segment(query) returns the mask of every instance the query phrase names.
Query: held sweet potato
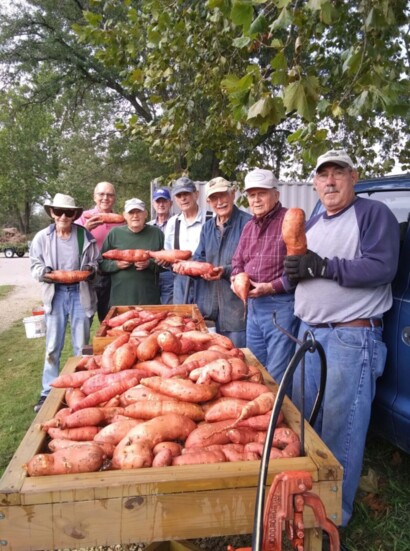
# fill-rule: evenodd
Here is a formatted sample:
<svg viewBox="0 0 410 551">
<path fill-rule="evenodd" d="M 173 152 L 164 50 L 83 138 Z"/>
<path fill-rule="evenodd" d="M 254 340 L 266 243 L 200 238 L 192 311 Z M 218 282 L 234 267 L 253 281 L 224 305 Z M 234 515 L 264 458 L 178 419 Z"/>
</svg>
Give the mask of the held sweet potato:
<svg viewBox="0 0 410 551">
<path fill-rule="evenodd" d="M 141 249 L 127 249 L 123 250 L 117 249 L 112 249 L 102 254 L 103 258 L 113 260 L 130 262 L 131 263 L 139 262 L 149 260 L 150 257 L 148 251 Z"/>
<path fill-rule="evenodd" d="M 181 261 L 173 264 L 173 271 L 178 274 L 183 275 L 189 276 L 198 277 L 205 275 L 212 275 L 214 268 L 213 264 L 205 262 L 193 261 Z"/>
<path fill-rule="evenodd" d="M 246 310 L 247 300 L 251 284 L 249 276 L 246 272 L 241 272 L 233 277 L 232 288 L 234 292 L 243 303 Z"/>
<path fill-rule="evenodd" d="M 285 214 L 282 224 L 282 236 L 286 246 L 287 251 L 287 255 L 302 255 L 307 253 L 307 243 L 305 229 L 305 214 L 302 208 L 289 208 Z"/>
<path fill-rule="evenodd" d="M 152 251 L 148 251 L 151 258 L 161 261 L 169 263 L 174 263 L 178 261 L 187 261 L 192 255 L 192 251 L 188 250 L 168 249 L 170 250 Z"/>
<path fill-rule="evenodd" d="M 81 282 L 86 280 L 90 275 L 90 271 L 80 270 L 54 270 L 54 271 L 47 273 L 47 278 L 51 280 L 56 283 L 65 284 L 69 285 Z"/>
<path fill-rule="evenodd" d="M 48 454 L 36 454 L 25 466 L 28 476 L 36 476 L 55 475 L 76 473 L 93 472 L 99 470 L 103 464 L 104 454 L 102 448 L 97 445 L 92 445 L 88 446 L 73 446 Z"/>
<path fill-rule="evenodd" d="M 125 219 L 124 219 L 123 215 L 114 213 L 103 213 L 93 214 L 85 211 L 84 216 L 87 219 L 98 216 L 102 223 L 109 224 L 118 224 L 125 223 Z"/>
</svg>

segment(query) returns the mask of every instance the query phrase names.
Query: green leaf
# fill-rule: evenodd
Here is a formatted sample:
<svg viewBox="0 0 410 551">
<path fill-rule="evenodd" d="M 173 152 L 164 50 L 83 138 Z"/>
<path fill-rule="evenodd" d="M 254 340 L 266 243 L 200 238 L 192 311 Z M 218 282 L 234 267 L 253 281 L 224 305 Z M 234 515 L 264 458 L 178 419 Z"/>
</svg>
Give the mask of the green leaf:
<svg viewBox="0 0 410 551">
<path fill-rule="evenodd" d="M 240 36 L 242 37 L 235 38 L 232 43 L 233 43 L 234 46 L 241 49 L 247 46 L 251 43 L 251 38 L 248 36 Z"/>
<path fill-rule="evenodd" d="M 252 5 L 251 0 L 233 0 L 231 12 L 230 16 L 233 22 L 237 25 L 243 26 L 245 32 L 248 30 L 251 24 L 253 17 L 253 9 Z"/>
<path fill-rule="evenodd" d="M 263 33 L 267 28 L 267 20 L 263 13 L 260 13 L 257 17 L 252 23 L 249 30 L 249 34 L 253 35 Z"/>
<path fill-rule="evenodd" d="M 288 113 L 296 110 L 298 114 L 308 120 L 312 120 L 316 103 L 313 97 L 309 94 L 307 89 L 304 84 L 303 80 L 297 80 L 288 85 L 285 89 L 283 101 Z"/>
<path fill-rule="evenodd" d="M 287 60 L 284 51 L 280 51 L 270 62 L 271 68 L 276 69 L 287 70 L 288 66 L 287 65 Z"/>
<path fill-rule="evenodd" d="M 100 25 L 102 20 L 102 16 L 99 14 L 88 11 L 83 11 L 83 16 L 84 18 L 89 24 L 90 25 L 94 27 L 99 27 Z"/>
<path fill-rule="evenodd" d="M 278 126 L 285 114 L 281 98 L 273 98 L 270 96 L 265 96 L 256 102 L 248 109 L 247 118 L 248 123 L 253 126 L 260 127 L 262 132 L 267 130 L 267 128 L 273 124 Z"/>
<path fill-rule="evenodd" d="M 279 29 L 284 29 L 288 27 L 292 22 L 292 18 L 290 12 L 285 8 L 283 8 L 278 18 L 272 22 L 272 23 L 269 28 L 272 32 Z"/>
<path fill-rule="evenodd" d="M 323 3 L 328 1 L 326 0 L 309 0 L 307 4 L 307 7 L 313 11 L 317 11 L 321 10 Z"/>
</svg>

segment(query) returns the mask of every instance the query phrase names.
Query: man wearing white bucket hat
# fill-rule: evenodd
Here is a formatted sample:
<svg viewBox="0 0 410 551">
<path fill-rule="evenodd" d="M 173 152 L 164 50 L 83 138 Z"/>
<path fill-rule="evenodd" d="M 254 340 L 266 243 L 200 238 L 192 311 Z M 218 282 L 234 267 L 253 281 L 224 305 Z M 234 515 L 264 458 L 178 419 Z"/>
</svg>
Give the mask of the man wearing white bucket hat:
<svg viewBox="0 0 410 551">
<path fill-rule="evenodd" d="M 61 353 L 63 348 L 68 319 L 70 321 L 72 345 L 75 357 L 81 354 L 83 346 L 89 342 L 91 321 L 97 307 L 97 297 L 91 281 L 95 276 L 98 265 L 99 251 L 94 237 L 84 228 L 74 223 L 84 210 L 76 205 L 72 196 L 57 193 L 52 200 L 44 205 L 45 212 L 53 219 L 54 223 L 37 233 L 34 237 L 30 247 L 31 272 L 33 277 L 42 283 L 42 288 L 46 325 L 46 351 L 42 379 L 42 389 L 39 401 L 33 409 L 38 412 L 50 391 L 52 381 L 59 375 Z M 91 271 L 88 280 L 72 284 L 58 284 L 46 276 L 55 270 L 76 270 Z"/>
</svg>

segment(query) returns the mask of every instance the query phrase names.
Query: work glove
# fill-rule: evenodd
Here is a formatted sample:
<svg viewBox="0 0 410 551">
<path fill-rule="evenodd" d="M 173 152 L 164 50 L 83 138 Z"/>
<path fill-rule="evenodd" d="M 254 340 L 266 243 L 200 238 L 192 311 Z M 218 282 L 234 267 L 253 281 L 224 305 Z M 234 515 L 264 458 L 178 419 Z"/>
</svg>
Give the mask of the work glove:
<svg viewBox="0 0 410 551">
<path fill-rule="evenodd" d="M 286 256 L 284 260 L 284 270 L 290 282 L 295 284 L 304 279 L 311 279 L 315 278 L 326 277 L 327 258 L 322 259 L 319 255 L 309 249 L 305 255 L 294 255 Z"/>
<path fill-rule="evenodd" d="M 39 280 L 40 282 L 53 283 L 55 282 L 46 276 L 50 273 L 54 270 L 51 267 L 47 266 L 44 269 L 43 273 Z"/>
<path fill-rule="evenodd" d="M 87 277 L 86 281 L 90 281 L 94 279 L 96 274 L 96 270 L 93 266 L 89 265 L 84 265 L 82 269 L 84 271 L 89 271 L 90 273 L 91 274 Z"/>
</svg>

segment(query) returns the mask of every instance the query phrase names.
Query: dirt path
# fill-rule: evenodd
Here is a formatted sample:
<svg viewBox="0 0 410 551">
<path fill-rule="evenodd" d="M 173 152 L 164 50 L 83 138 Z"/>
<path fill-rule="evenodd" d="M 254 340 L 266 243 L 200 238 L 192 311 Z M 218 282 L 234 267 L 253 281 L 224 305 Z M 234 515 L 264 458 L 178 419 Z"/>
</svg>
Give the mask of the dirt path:
<svg viewBox="0 0 410 551">
<path fill-rule="evenodd" d="M 23 258 L 11 258 L 13 259 L 0 258 L 0 286 L 7 285 L 15 286 L 13 291 L 4 298 L 0 300 L 0 333 L 6 330 L 16 322 L 22 321 L 24 317 L 32 316 L 32 308 L 42 305 L 41 292 L 41 287 L 39 283 L 33 280 L 29 268 L 29 260 L 27 256 Z"/>
</svg>

